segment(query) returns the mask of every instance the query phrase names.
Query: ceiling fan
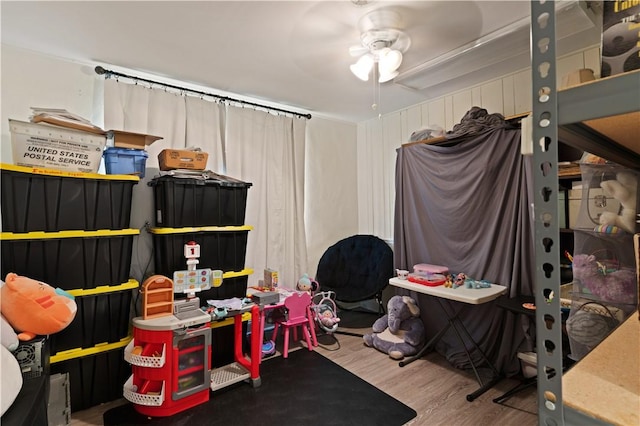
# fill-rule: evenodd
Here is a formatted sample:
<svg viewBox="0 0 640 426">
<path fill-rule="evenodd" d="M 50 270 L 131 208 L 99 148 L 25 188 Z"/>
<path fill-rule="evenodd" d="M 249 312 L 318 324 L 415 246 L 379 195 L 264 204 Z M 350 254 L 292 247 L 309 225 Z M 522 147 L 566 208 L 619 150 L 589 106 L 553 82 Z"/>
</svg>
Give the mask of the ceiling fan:
<svg viewBox="0 0 640 426">
<path fill-rule="evenodd" d="M 404 54 L 410 46 L 410 37 L 400 29 L 402 22 L 400 14 L 396 11 L 391 9 L 378 9 L 368 13 L 359 21 L 360 39 L 360 45 L 351 46 L 349 50 L 350 54 L 355 57 L 360 56 L 356 63 L 351 65 L 350 69 L 354 75 L 364 81 L 368 81 L 372 69 L 379 83 L 386 82 L 396 77 Z"/>
</svg>

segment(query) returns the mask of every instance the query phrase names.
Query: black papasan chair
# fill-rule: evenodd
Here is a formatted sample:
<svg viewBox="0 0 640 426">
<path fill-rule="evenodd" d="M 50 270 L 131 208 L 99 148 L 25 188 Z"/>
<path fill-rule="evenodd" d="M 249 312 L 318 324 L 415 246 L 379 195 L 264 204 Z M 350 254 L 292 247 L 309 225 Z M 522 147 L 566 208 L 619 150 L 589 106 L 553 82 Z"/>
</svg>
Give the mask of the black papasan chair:
<svg viewBox="0 0 640 426">
<path fill-rule="evenodd" d="M 355 303 L 375 299 L 378 307 L 378 316 L 383 315 L 385 310 L 382 301 L 382 293 L 393 273 L 393 251 L 385 241 L 373 235 L 354 235 L 339 241 L 327 249 L 320 259 L 317 270 L 316 279 L 322 291 L 334 291 L 336 296 L 336 302 Z M 358 336 L 362 335 L 338 330 L 336 333 Z M 340 326 L 347 325 L 341 320 Z"/>
</svg>

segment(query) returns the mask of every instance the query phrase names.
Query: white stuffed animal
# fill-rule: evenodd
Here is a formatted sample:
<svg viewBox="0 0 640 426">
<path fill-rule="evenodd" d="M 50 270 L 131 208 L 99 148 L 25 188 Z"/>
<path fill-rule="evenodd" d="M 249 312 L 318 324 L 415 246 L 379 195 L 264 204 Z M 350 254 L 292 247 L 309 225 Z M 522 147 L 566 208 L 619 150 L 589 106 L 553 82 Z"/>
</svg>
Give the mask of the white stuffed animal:
<svg viewBox="0 0 640 426">
<path fill-rule="evenodd" d="M 21 368 L 16 358 L 12 353 L 18 348 L 19 344 L 17 335 L 11 326 L 1 314 L 0 319 L 1 326 L 0 331 L 1 335 L 0 348 L 0 363 L 2 374 L 0 378 L 0 415 L 4 414 L 14 402 L 22 387 L 23 381 Z M 0 281 L 0 287 L 4 285 L 4 281 Z"/>
<path fill-rule="evenodd" d="M 637 176 L 632 172 L 619 172 L 616 176 L 616 180 L 601 181 L 600 185 L 605 195 L 610 196 L 619 201 L 622 207 L 622 211 L 618 214 L 613 212 L 605 212 L 601 214 L 599 220 L 600 224 L 615 226 L 634 234 L 636 225 L 636 209 L 638 185 Z"/>
<path fill-rule="evenodd" d="M 23 384 L 23 380 L 21 368 L 16 358 L 8 349 L 1 345 L 0 346 L 0 365 L 2 365 L 2 376 L 0 379 L 0 415 L 4 414 L 11 406 L 15 400 L 21 389 Z"/>
<path fill-rule="evenodd" d="M 18 348 L 19 344 L 19 340 L 17 334 L 13 328 L 5 318 L 4 316 L 0 314 L 0 332 L 1 336 L 0 340 L 0 344 L 12 352 Z"/>
</svg>

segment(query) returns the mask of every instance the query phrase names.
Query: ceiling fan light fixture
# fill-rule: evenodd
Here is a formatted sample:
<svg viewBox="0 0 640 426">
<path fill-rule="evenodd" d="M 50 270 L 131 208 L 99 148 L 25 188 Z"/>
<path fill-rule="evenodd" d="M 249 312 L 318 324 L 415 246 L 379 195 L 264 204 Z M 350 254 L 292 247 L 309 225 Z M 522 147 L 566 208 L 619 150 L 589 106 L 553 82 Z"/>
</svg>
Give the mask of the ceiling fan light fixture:
<svg viewBox="0 0 640 426">
<path fill-rule="evenodd" d="M 379 69 L 381 75 L 385 74 L 389 74 L 397 70 L 401 64 L 403 58 L 402 53 L 398 50 L 386 48 L 380 52 L 379 57 Z"/>
<path fill-rule="evenodd" d="M 374 63 L 374 59 L 371 54 L 366 54 L 360 57 L 356 63 L 351 65 L 350 68 L 351 72 L 358 78 L 364 81 L 368 81 L 370 73 L 373 67 Z"/>
<path fill-rule="evenodd" d="M 350 67 L 351 71 L 361 80 L 368 81 L 370 73 L 374 66 L 378 68 L 373 78 L 377 83 L 389 81 L 398 75 L 398 70 L 403 60 L 403 52 L 406 52 L 410 45 L 410 37 L 400 29 L 403 25 L 399 11 L 384 8 L 372 11 L 361 18 L 359 23 L 360 35 L 360 45 L 349 47 L 350 56 L 364 55 L 358 62 Z"/>
<path fill-rule="evenodd" d="M 380 70 L 380 75 L 378 80 L 380 84 L 381 83 L 384 83 L 391 80 L 396 77 L 399 73 L 398 71 L 393 71 L 389 73 L 384 73 L 381 71 Z"/>
</svg>

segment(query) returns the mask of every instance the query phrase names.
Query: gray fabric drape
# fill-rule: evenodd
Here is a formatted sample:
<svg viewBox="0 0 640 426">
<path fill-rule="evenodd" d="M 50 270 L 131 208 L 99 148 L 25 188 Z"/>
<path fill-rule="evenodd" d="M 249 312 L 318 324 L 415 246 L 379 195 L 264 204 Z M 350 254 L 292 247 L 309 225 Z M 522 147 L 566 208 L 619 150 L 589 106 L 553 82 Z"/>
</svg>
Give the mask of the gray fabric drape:
<svg viewBox="0 0 640 426">
<path fill-rule="evenodd" d="M 447 266 L 453 272 L 464 272 L 471 278 L 485 280 L 507 286 L 509 296 L 534 294 L 533 245 L 534 231 L 531 205 L 533 201 L 533 178 L 529 159 L 520 154 L 520 129 L 512 128 L 505 124 L 478 134 L 449 139 L 444 146 L 422 144 L 408 145 L 397 150 L 394 242 L 394 267 L 411 270 L 416 263 L 428 263 Z M 459 302 L 445 301 L 459 316 L 475 340 L 501 373 L 509 376 L 518 372 L 517 350 L 531 350 L 536 337 L 529 334 L 529 319 L 501 310 L 493 302 L 473 306 Z M 429 338 L 446 325 L 446 319 L 433 297 L 412 293 L 418 299 Z M 435 348 L 458 368 L 470 368 L 466 353 L 451 329 Z M 472 358 L 480 364 L 481 355 L 473 350 Z"/>
</svg>

